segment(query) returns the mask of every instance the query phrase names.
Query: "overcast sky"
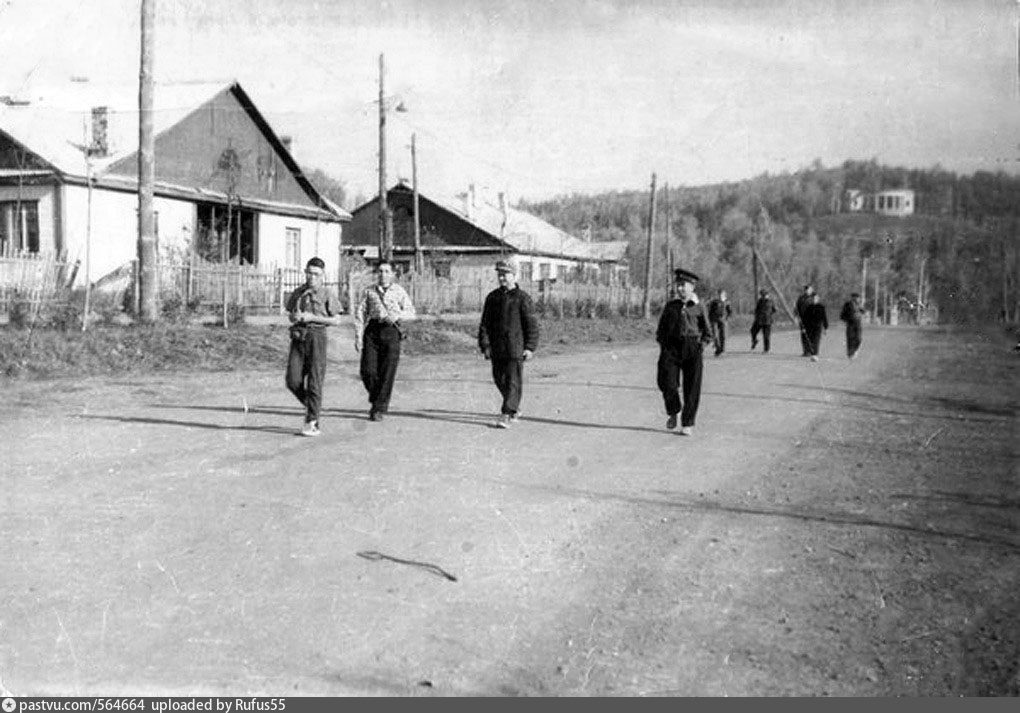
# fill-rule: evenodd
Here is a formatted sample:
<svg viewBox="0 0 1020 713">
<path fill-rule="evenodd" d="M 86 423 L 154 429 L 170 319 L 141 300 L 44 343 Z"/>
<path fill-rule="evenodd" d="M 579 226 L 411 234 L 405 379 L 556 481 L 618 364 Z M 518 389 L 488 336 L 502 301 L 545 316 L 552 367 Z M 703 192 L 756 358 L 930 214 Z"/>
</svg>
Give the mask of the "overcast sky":
<svg viewBox="0 0 1020 713">
<path fill-rule="evenodd" d="M 157 0 L 156 71 L 157 80 L 238 79 L 279 133 L 294 136 L 294 154 L 303 165 L 321 167 L 345 182 L 351 192 L 372 195 L 377 187 L 377 125 L 378 56 L 386 54 L 386 93 L 409 108 L 407 114 L 389 113 L 389 178 L 410 177 L 409 134 L 417 132 L 421 184 L 453 192 L 474 183 L 528 198 L 614 189 L 645 189 L 654 170 L 660 183 L 695 185 L 802 168 L 817 158 L 827 165 L 874 157 L 886 164 L 946 168 L 967 173 L 980 169 L 1020 172 L 1020 94 L 1018 90 L 1018 0 L 634 0 L 344 0 Z M 139 0 L 0 0 L 0 95 L 65 82 L 74 74 L 98 81 L 138 79 Z"/>
</svg>

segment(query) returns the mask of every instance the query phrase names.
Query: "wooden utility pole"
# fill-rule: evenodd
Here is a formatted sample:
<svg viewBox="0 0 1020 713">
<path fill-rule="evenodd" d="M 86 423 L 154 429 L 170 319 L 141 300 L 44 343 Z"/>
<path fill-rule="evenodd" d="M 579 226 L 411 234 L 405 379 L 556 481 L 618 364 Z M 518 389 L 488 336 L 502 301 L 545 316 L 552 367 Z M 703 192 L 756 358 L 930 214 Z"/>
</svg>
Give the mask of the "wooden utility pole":
<svg viewBox="0 0 1020 713">
<path fill-rule="evenodd" d="M 644 293 L 642 311 L 642 316 L 646 319 L 650 317 L 650 303 L 653 265 L 653 244 L 654 228 L 656 208 L 656 176 L 653 172 L 651 180 L 649 219 L 647 242 L 646 267 Z"/>
<path fill-rule="evenodd" d="M 924 273 L 926 258 L 922 256 L 920 263 L 917 293 L 917 311 L 916 318 L 917 324 L 920 324 L 921 320 L 923 302 L 924 286 Z"/>
<path fill-rule="evenodd" d="M 751 256 L 758 261 L 762 268 L 766 278 L 776 295 L 788 317 L 793 324 L 798 324 L 799 320 L 790 307 L 785 298 L 778 285 L 772 277 L 764 261 L 759 260 L 756 249 Z"/>
<path fill-rule="evenodd" d="M 752 225 L 752 264 L 753 292 L 751 301 L 752 305 L 756 303 L 759 293 L 758 262 L 758 252 L 757 248 L 759 227 L 761 220 L 761 212 L 759 215 L 759 221 Z M 762 212 L 765 210 L 762 207 Z"/>
<path fill-rule="evenodd" d="M 139 278 L 139 320 L 145 323 L 153 323 L 157 316 L 156 253 L 154 219 L 154 177 L 155 171 L 153 117 L 154 89 L 153 66 L 155 11 L 155 0 L 141 0 L 141 41 L 139 87 L 139 140 L 138 163 L 138 241 L 137 245 Z"/>
<path fill-rule="evenodd" d="M 424 272 L 424 258 L 421 243 L 421 228 L 419 210 L 419 198 L 417 172 L 416 149 L 416 134 L 412 132 L 411 141 L 412 175 L 413 193 L 414 237 L 415 261 L 415 270 L 421 276 Z"/>
<path fill-rule="evenodd" d="M 380 258 L 384 260 L 392 260 L 393 238 L 393 229 L 392 214 L 388 206 L 387 196 L 386 159 L 386 140 L 385 136 L 386 112 L 384 89 L 384 55 L 380 53 L 379 60 L 379 207 L 380 231 L 379 248 Z"/>
<path fill-rule="evenodd" d="M 671 206 L 669 188 L 668 182 L 664 184 L 665 237 L 665 241 L 667 252 L 667 281 L 666 300 L 673 298 L 673 277 L 675 269 L 674 258 L 672 246 L 671 219 Z"/>
<path fill-rule="evenodd" d="M 861 297 L 862 303 L 866 308 L 867 298 L 866 300 L 867 287 L 868 257 L 864 257 L 863 261 L 861 283 Z"/>
</svg>

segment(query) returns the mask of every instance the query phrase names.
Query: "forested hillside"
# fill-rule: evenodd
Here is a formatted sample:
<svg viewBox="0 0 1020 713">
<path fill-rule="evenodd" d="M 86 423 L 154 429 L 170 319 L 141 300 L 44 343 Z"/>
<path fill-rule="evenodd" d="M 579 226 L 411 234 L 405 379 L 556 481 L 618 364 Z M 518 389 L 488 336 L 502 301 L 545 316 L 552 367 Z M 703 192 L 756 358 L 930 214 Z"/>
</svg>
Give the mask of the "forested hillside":
<svg viewBox="0 0 1020 713">
<path fill-rule="evenodd" d="M 753 299 L 751 247 L 756 240 L 760 256 L 787 298 L 792 301 L 803 283 L 815 283 L 827 304 L 838 305 L 851 291 L 860 289 L 864 258 L 868 259 L 868 302 L 872 303 L 876 276 L 882 292 L 913 303 L 921 283 L 925 301 L 936 303 L 944 320 L 975 321 L 998 318 L 1005 307 L 1012 319 L 1020 319 L 1020 296 L 1017 291 L 1020 243 L 1020 176 L 983 172 L 963 176 L 940 168 L 916 169 L 883 166 L 873 161 L 849 161 L 834 169 L 818 163 L 791 174 L 761 176 L 742 182 L 658 190 L 653 261 L 655 285 L 665 284 L 669 261 L 702 274 L 705 290 L 724 286 L 745 307 Z M 611 192 L 598 195 L 572 195 L 519 206 L 578 236 L 589 230 L 593 240 L 624 240 L 630 244 L 631 273 L 637 283 L 644 280 L 650 195 L 648 191 Z M 846 195 L 851 188 L 867 192 L 907 187 L 917 192 L 914 216 L 894 217 L 849 211 Z"/>
</svg>

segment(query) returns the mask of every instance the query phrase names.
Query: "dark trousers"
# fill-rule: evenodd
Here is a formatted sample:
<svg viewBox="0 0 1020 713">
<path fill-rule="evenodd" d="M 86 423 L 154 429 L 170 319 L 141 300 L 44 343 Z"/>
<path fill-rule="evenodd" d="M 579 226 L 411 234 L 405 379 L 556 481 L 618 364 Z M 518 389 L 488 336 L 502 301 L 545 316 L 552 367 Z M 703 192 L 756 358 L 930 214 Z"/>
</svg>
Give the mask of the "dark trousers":
<svg viewBox="0 0 1020 713">
<path fill-rule="evenodd" d="M 757 335 L 761 332 L 763 341 L 763 349 L 766 354 L 770 351 L 770 347 L 771 325 L 761 325 L 757 323 L 752 325 L 750 332 L 752 340 L 752 349 L 757 340 Z"/>
<path fill-rule="evenodd" d="M 860 348 L 862 341 L 862 330 L 860 326 L 851 324 L 848 324 L 846 328 L 846 339 L 848 356 L 852 356 Z"/>
<path fill-rule="evenodd" d="M 286 386 L 306 408 L 306 421 L 319 421 L 326 365 L 327 341 L 325 329 L 308 328 L 303 339 L 292 339 L 285 378 Z"/>
<path fill-rule="evenodd" d="M 806 330 L 802 324 L 800 327 L 800 338 L 802 349 L 802 356 L 810 356 L 811 352 L 809 350 L 809 341 Z"/>
<path fill-rule="evenodd" d="M 809 356 L 817 356 L 819 353 L 821 339 L 823 331 L 820 326 L 819 328 L 805 329 L 807 342 Z"/>
<path fill-rule="evenodd" d="M 500 359 L 492 358 L 491 363 L 493 380 L 503 398 L 501 409 L 501 414 L 513 415 L 517 413 L 523 393 L 523 361 L 519 359 Z"/>
<path fill-rule="evenodd" d="M 679 413 L 681 426 L 694 426 L 700 399 L 703 366 L 701 345 L 698 339 L 684 339 L 679 354 L 671 350 L 661 350 L 657 368 L 657 385 L 663 396 L 665 408 L 668 415 L 672 416 Z M 682 401 L 680 390 L 682 382 Z"/>
<path fill-rule="evenodd" d="M 726 323 L 722 321 L 711 321 L 710 323 L 715 351 L 715 355 L 717 356 L 725 351 L 726 331 Z"/>
<path fill-rule="evenodd" d="M 365 388 L 367 390 L 372 412 L 387 413 L 400 356 L 400 334 L 395 326 L 378 322 L 371 322 L 366 326 L 363 336 L 360 369 L 360 375 Z"/>
</svg>

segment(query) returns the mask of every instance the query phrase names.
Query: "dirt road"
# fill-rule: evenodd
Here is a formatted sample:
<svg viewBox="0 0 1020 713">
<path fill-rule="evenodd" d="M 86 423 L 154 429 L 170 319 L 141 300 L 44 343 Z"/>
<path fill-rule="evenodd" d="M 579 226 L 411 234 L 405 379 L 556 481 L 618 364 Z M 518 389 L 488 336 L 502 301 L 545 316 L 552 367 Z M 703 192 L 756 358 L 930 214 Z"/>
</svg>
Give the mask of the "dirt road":
<svg viewBox="0 0 1020 713">
<path fill-rule="evenodd" d="M 369 423 L 354 363 L 347 355 L 329 367 L 322 438 L 297 438 L 301 412 L 282 386 L 282 372 L 7 384 L 2 405 L 0 683 L 14 694 L 443 695 L 920 695 L 1020 693 L 1020 508 L 1017 459 L 1020 364 L 1004 340 L 937 330 L 871 329 L 857 361 L 845 360 L 838 331 L 831 332 L 820 363 L 802 360 L 793 334 L 779 335 L 770 356 L 738 350 L 706 363 L 704 394 L 694 438 L 665 431 L 651 344 L 540 357 L 527 369 L 523 421 L 507 432 L 489 427 L 498 404 L 484 360 L 467 357 L 408 358 L 402 365 L 389 420 Z"/>
</svg>

